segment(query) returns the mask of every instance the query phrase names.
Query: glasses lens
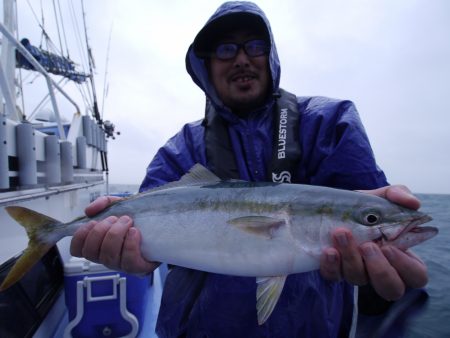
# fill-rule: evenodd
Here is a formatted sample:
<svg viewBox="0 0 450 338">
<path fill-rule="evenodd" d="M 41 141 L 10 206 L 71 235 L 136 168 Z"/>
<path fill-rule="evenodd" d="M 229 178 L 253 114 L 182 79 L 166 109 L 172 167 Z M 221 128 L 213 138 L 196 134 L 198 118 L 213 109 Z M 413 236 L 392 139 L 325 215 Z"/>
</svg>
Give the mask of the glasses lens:
<svg viewBox="0 0 450 338">
<path fill-rule="evenodd" d="M 216 49 L 216 57 L 223 60 L 230 59 L 236 56 L 238 48 L 240 48 L 235 44 L 230 43 L 226 43 L 224 44 L 219 44 Z"/>
<path fill-rule="evenodd" d="M 248 56 L 253 57 L 261 56 L 269 52 L 269 48 L 267 44 L 264 40 L 250 40 L 243 44 L 229 43 L 224 43 L 220 44 L 216 47 L 215 54 L 217 58 L 224 60 L 232 59 L 236 56 L 240 47 L 243 47 L 244 51 Z"/>
<path fill-rule="evenodd" d="M 254 57 L 263 55 L 267 53 L 268 53 L 268 47 L 265 41 L 263 40 L 250 40 L 244 44 L 244 47 L 245 51 L 249 56 Z"/>
</svg>

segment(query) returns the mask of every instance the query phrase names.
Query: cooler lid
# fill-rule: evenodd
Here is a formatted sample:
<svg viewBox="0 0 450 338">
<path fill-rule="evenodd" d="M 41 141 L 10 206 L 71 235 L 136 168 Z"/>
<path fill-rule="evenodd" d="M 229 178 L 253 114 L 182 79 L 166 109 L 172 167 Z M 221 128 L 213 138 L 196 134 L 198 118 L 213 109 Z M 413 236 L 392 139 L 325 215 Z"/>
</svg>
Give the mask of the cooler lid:
<svg viewBox="0 0 450 338">
<path fill-rule="evenodd" d="M 75 275 L 91 273 L 107 272 L 114 271 L 101 264 L 96 263 L 88 260 L 84 258 L 76 257 L 71 257 L 69 261 L 64 264 L 64 273 L 67 275 Z"/>
</svg>

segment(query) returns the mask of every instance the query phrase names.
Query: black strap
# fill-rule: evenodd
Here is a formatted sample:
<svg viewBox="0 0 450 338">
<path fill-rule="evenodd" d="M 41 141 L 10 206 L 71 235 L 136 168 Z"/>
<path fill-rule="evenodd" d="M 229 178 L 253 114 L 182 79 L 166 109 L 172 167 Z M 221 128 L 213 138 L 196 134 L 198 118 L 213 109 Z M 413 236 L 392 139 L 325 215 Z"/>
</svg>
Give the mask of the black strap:
<svg viewBox="0 0 450 338">
<path fill-rule="evenodd" d="M 300 159 L 301 151 L 298 132 L 300 116 L 298 109 L 298 105 L 296 96 L 284 90 L 280 89 L 276 96 L 276 102 L 275 107 L 276 115 L 274 131 L 273 153 L 270 167 L 268 180 L 276 182 L 290 182 Z M 239 179 L 239 174 L 234 153 L 232 148 L 227 124 L 220 115 L 216 111 L 211 103 L 207 100 L 204 119 L 206 152 L 207 162 L 211 170 L 219 177 L 223 179 Z"/>
<path fill-rule="evenodd" d="M 205 129 L 205 142 L 208 167 L 221 179 L 239 179 L 239 174 L 234 153 L 232 148 L 229 134 L 227 124 L 221 116 L 216 111 L 208 99 L 207 98 L 205 110 L 205 118 L 203 122 Z"/>
<path fill-rule="evenodd" d="M 280 88 L 275 109 L 277 113 L 274 125 L 273 151 L 270 171 L 268 179 L 274 182 L 284 182 L 291 183 L 301 156 L 301 151 L 299 139 L 299 125 L 300 115 L 298 109 L 297 97 L 294 95 Z"/>
</svg>

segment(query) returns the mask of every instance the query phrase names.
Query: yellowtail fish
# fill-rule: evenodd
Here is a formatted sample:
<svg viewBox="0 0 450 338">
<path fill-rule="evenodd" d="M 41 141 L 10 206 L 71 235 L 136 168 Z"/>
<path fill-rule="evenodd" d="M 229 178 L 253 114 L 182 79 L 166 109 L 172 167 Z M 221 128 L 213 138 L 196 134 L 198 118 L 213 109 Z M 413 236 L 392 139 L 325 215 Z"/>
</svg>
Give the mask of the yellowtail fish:
<svg viewBox="0 0 450 338">
<path fill-rule="evenodd" d="M 44 255 L 47 250 L 63 237 L 73 235 L 79 226 L 92 219 L 100 220 L 110 216 L 128 215 L 134 219 L 134 224 L 142 234 L 141 248 L 144 257 L 150 261 L 158 261 L 202 271 L 239 276 L 257 277 L 256 305 L 259 324 L 265 323 L 274 308 L 282 291 L 287 275 L 319 269 L 319 260 L 323 249 L 332 245 L 330 231 L 338 227 L 345 227 L 351 230 L 357 242 L 376 241 L 381 245 L 392 244 L 404 250 L 436 235 L 438 231 L 435 227 L 418 227 L 424 223 L 430 221 L 431 217 L 420 212 L 406 209 L 379 197 L 363 193 L 308 185 L 235 181 L 222 181 L 201 165 L 196 165 L 179 180 L 117 202 L 92 218 L 80 217 L 69 223 L 63 223 L 29 209 L 12 206 L 6 207 L 7 212 L 19 223 L 24 226 L 30 239 L 28 247 L 0 286 L 3 291 L 18 280 Z"/>
</svg>

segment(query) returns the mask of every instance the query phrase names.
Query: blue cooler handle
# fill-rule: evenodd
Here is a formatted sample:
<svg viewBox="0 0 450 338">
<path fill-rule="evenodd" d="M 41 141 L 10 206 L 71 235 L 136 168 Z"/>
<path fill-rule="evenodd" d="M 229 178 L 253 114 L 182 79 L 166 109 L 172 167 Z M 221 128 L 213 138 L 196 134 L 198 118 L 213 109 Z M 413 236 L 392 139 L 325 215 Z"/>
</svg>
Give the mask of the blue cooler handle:
<svg viewBox="0 0 450 338">
<path fill-rule="evenodd" d="M 86 286 L 87 302 L 92 302 L 117 299 L 117 284 L 119 284 L 120 294 L 120 311 L 124 320 L 130 323 L 132 329 L 130 333 L 120 338 L 133 338 L 137 336 L 139 325 L 137 318 L 127 310 L 126 303 L 126 278 L 117 274 L 113 275 L 94 277 L 86 277 L 81 281 L 77 282 L 76 290 L 77 306 L 75 318 L 70 322 L 68 324 L 64 332 L 64 338 L 72 338 L 71 332 L 73 328 L 77 326 L 82 319 L 84 314 L 84 298 L 83 300 L 84 289 Z M 92 295 L 92 290 L 91 283 L 99 281 L 104 281 L 107 280 L 112 280 L 113 284 L 113 291 L 111 295 L 96 296 Z"/>
</svg>

